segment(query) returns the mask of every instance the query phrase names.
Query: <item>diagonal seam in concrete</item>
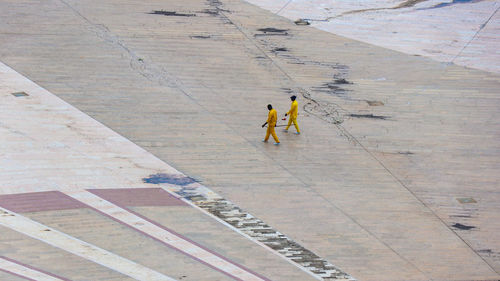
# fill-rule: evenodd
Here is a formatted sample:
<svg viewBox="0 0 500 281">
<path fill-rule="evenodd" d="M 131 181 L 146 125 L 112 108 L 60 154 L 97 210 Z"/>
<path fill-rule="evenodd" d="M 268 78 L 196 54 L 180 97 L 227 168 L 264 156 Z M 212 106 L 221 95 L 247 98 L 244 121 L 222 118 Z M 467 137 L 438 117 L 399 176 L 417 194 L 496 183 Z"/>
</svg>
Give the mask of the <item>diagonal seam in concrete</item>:
<svg viewBox="0 0 500 281">
<path fill-rule="evenodd" d="M 452 59 L 449 63 L 453 63 L 455 59 L 457 59 L 462 53 L 478 35 L 486 26 L 497 12 L 500 8 L 499 6 L 498 8 L 494 9 L 494 10 L 489 18 L 482 24 L 481 24 L 479 28 L 472 37 L 463 47 Z M 496 2 L 495 5 L 496 7 Z"/>
</svg>

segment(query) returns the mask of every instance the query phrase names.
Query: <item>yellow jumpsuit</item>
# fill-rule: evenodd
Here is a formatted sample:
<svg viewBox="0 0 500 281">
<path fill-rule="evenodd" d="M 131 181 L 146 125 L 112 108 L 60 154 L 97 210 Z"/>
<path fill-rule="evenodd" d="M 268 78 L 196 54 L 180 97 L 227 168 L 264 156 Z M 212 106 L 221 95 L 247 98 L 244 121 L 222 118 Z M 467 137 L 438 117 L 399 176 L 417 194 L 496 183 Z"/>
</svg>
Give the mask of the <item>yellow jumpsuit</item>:
<svg viewBox="0 0 500 281">
<path fill-rule="evenodd" d="M 292 123 L 292 121 L 298 133 L 300 133 L 300 131 L 297 123 L 298 107 L 298 103 L 295 99 L 295 101 L 293 101 L 291 105 L 291 109 L 288 111 L 287 115 L 289 115 L 289 121 L 287 127 L 286 126 L 285 130 L 288 130 Z"/>
<path fill-rule="evenodd" d="M 266 141 L 268 140 L 270 135 L 272 135 L 276 143 L 278 143 L 280 142 L 275 132 L 275 128 L 277 120 L 277 112 L 275 109 L 271 109 L 269 112 L 267 121 L 268 125 L 268 126 L 265 139 L 263 140 Z"/>
</svg>

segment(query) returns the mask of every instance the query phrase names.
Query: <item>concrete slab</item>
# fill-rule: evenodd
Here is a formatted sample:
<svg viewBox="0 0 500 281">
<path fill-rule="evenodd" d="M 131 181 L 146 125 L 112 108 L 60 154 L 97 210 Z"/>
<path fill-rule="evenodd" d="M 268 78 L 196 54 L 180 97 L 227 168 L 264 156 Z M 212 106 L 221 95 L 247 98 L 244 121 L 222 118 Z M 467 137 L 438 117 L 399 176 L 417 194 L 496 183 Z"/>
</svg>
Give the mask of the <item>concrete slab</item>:
<svg viewBox="0 0 500 281">
<path fill-rule="evenodd" d="M 441 62 L 454 63 L 459 65 L 491 72 L 500 73 L 499 63 L 500 59 L 497 51 L 500 47 L 499 39 L 500 23 L 499 16 L 500 2 L 487 0 L 457 1 L 424 0 L 410 1 L 403 0 L 399 1 L 374 0 L 366 1 L 326 1 L 322 0 L 308 1 L 301 0 L 285 1 L 249 0 L 247 2 L 254 4 L 294 21 L 298 19 L 304 19 L 315 27 L 339 35 L 413 55 L 425 56 Z"/>
<path fill-rule="evenodd" d="M 91 127 L 79 119 L 68 125 L 80 135 L 63 131 L 54 138 L 58 143 L 82 138 L 100 148 L 83 166 L 77 162 L 46 162 L 47 152 L 36 154 L 19 132 L 30 131 L 21 120 L 46 119 L 46 114 L 9 119 L 9 149 L 16 151 L 16 143 L 24 143 L 9 161 L 19 168 L 11 169 L 1 180 L 7 193 L 53 190 L 54 182 L 63 187 L 68 178 L 55 176 L 57 169 L 42 171 L 42 167 L 58 167 L 79 180 L 68 191 L 87 188 L 150 187 L 154 184 L 177 194 L 198 208 L 212 214 L 238 231 L 267 245 L 288 240 L 274 233 L 279 239 L 267 239 L 259 230 L 272 226 L 307 248 L 344 269 L 360 280 L 497 280 L 499 276 L 498 209 L 500 198 L 497 191 L 499 146 L 498 139 L 499 75 L 436 62 L 426 58 L 407 55 L 340 37 L 305 26 L 300 26 L 241 1 L 192 1 L 168 3 L 135 1 L 98 3 L 94 1 L 54 1 L 38 4 L 25 2 L 3 3 L 8 21 L 3 28 L 13 31 L 0 34 L 0 40 L 6 46 L 0 57 L 6 63 L 106 125 L 203 184 L 178 185 L 161 174 L 176 173 L 145 152 L 112 142 L 103 137 L 107 132 L 92 133 Z M 263 131 L 260 127 L 267 114 L 266 105 L 271 102 L 281 115 L 288 110 L 290 93 L 299 94 L 301 135 L 278 133 L 283 143 L 278 147 L 262 144 Z M 29 159 L 36 170 L 27 177 L 22 167 Z M 38 146 L 38 140 L 30 143 L 39 150 L 56 149 L 58 144 Z M 477 203 L 461 204 L 455 198 L 473 197 Z M 19 112 L 20 96 L 9 112 Z M 209 186 L 231 202 L 205 189 L 203 185 Z M 164 15 L 153 12 L 162 10 L 176 13 Z M 88 155 L 89 147 L 82 147 L 82 155 Z M 15 11 L 27 14 L 21 21 Z M 118 172 L 108 167 L 124 167 Z M 56 152 L 49 157 L 62 157 Z M 49 119 L 44 126 L 55 123 Z"/>
<path fill-rule="evenodd" d="M 137 280 L 199 280 L 205 278 L 213 280 L 269 280 L 268 278 L 213 251 L 145 217 L 134 213 L 128 206 L 183 206 L 193 208 L 189 203 L 174 196 L 171 189 L 177 187 L 189 187 L 195 182 L 145 151 L 48 92 L 1 63 L 0 85 L 2 93 L 2 129 L 4 153 L 2 159 L 3 170 L 0 181 L 6 185 L 0 190 L 0 225 L 51 246 Z M 312 280 L 324 275 L 327 279 L 342 280 L 354 280 L 313 254 L 308 257 L 320 260 L 324 266 L 329 266 L 329 272 L 312 272 L 288 257 L 237 231 L 238 240 L 250 241 L 254 248 L 263 249 L 269 266 L 276 272 L 287 272 L 288 280 Z M 44 266 L 38 273 L 17 267 L 11 262 L 4 262 L 1 268 L 4 273 L 29 278 L 36 275 L 43 279 Z M 242 260 L 250 260 L 245 248 L 233 247 L 233 257 Z M 153 188 L 157 175 L 162 175 L 161 179 L 167 178 L 171 188 Z M 230 226 L 215 220 L 219 232 L 234 231 Z M 185 224 L 194 227 L 188 214 L 179 216 Z M 76 272 L 86 274 L 85 278 L 103 278 L 100 274 Z M 12 253 L 7 249 L 0 253 L 12 260 Z M 110 183 L 123 189 L 102 189 Z M 134 183 L 126 181 L 127 176 L 135 177 Z M 26 251 L 39 251 L 28 245 Z M 69 277 L 74 278 L 79 275 L 69 272 Z M 206 188 L 213 195 L 217 195 Z"/>
</svg>

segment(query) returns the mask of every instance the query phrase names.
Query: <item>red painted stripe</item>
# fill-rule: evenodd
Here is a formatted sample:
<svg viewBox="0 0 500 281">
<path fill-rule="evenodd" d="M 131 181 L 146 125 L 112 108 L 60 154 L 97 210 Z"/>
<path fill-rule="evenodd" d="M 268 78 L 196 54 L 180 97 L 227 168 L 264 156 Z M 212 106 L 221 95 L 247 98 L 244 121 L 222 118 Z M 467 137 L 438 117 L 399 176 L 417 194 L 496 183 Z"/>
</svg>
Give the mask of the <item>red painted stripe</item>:
<svg viewBox="0 0 500 281">
<path fill-rule="evenodd" d="M 219 254 L 214 252 L 182 235 L 127 208 L 135 206 L 189 206 L 189 205 L 160 188 L 125 188 L 123 189 L 89 189 L 88 191 L 108 201 L 161 228 L 166 230 L 179 237 L 211 253 L 232 264 L 265 280 L 269 279 Z M 56 210 L 84 208 L 89 208 L 107 217 L 147 236 L 208 266 L 236 280 L 240 279 L 205 262 L 189 254 L 167 244 L 146 233 L 110 216 L 67 195 L 58 191 L 50 191 L 48 192 L 41 192 L 17 194 L 0 195 L 0 206 L 17 213 Z M 35 268 L 22 264 L 24 266 L 51 275 L 51 274 Z M 13 260 L 0 256 L 2 258 L 21 264 Z M 63 280 L 69 280 L 63 278 L 52 275 Z"/>
<path fill-rule="evenodd" d="M 57 191 L 49 191 L 45 192 L 40 192 L 16 194 L 0 195 L 0 206 L 17 213 L 36 212 L 42 211 L 63 210 L 70 209 L 85 208 L 86 206 L 78 201 Z"/>
<path fill-rule="evenodd" d="M 0 256 L 2 259 L 18 264 L 22 266 L 45 274 L 62 280 L 66 281 L 70 281 L 72 280 L 56 275 L 51 273 L 43 270 L 21 262 L 13 259 L 8 258 L 4 256 Z M 24 277 L 25 278 L 29 280 L 31 280 L 30 278 Z"/>
<path fill-rule="evenodd" d="M 8 274 L 19 277 L 26 280 L 33 281 L 37 281 L 37 280 L 26 277 L 10 271 L 3 269 L 0 268 L 0 271 L 2 271 Z"/>
<path fill-rule="evenodd" d="M 105 198 L 100 196 L 99 192 L 95 192 L 103 189 L 91 189 L 86 191 L 88 191 L 118 206 L 143 219 L 173 234 L 187 241 L 224 260 L 262 279 L 267 281 L 271 281 L 271 280 L 241 265 L 219 254 L 192 240 L 187 237 L 180 234 L 168 228 L 163 225 L 144 216 L 128 208 L 124 205 L 120 204 L 120 202 L 115 200 L 115 198 Z M 155 240 L 167 246 L 168 247 L 187 255 L 196 260 L 226 275 L 236 280 L 242 280 L 216 267 L 211 265 L 196 257 L 172 246 L 140 230 L 135 228 L 96 209 L 90 206 L 88 207 L 93 209 L 102 214 L 124 225 L 134 229 Z M 164 192 L 188 206 L 187 204 L 169 194 L 164 189 L 157 188 Z M 153 189 L 158 189 L 156 188 L 150 188 Z"/>
<path fill-rule="evenodd" d="M 178 233 L 166 227 L 155 221 L 151 220 L 144 216 L 134 211 L 122 206 L 119 206 L 125 209 L 137 216 L 161 228 L 166 230 L 179 237 L 189 242 L 222 259 L 258 277 L 264 280 L 268 281 L 272 281 L 264 276 L 249 269 L 213 251 L 181 234 Z M 190 256 L 195 259 L 233 278 L 240 280 L 240 279 L 209 264 L 208 264 L 201 260 L 189 254 L 185 253 L 185 254 Z M 164 244 L 166 244 L 162 241 L 158 240 L 150 235 L 151 239 L 152 238 Z"/>
<path fill-rule="evenodd" d="M 181 200 L 173 196 L 161 188 L 122 188 L 120 189 L 89 189 L 88 191 L 98 196 L 119 206 L 189 206 Z"/>
</svg>

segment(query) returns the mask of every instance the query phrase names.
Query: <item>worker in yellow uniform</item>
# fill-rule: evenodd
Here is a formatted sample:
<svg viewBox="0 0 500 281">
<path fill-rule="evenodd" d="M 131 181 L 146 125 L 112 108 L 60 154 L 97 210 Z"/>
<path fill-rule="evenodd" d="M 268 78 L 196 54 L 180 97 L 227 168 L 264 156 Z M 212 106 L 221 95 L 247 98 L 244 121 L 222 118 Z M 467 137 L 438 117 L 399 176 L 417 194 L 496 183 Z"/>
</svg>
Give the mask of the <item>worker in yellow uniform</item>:
<svg viewBox="0 0 500 281">
<path fill-rule="evenodd" d="M 270 135 L 272 135 L 275 141 L 275 145 L 281 144 L 275 132 L 275 128 L 277 121 L 277 111 L 273 108 L 271 104 L 268 104 L 267 109 L 268 107 L 269 112 L 267 121 L 261 126 L 263 127 L 267 124 L 269 125 L 268 126 L 265 138 L 262 142 L 267 142 L 269 138 Z"/>
<path fill-rule="evenodd" d="M 290 98 L 292 102 L 290 110 L 285 114 L 285 116 L 289 115 L 289 119 L 288 124 L 285 129 L 285 132 L 288 132 L 288 130 L 292 123 L 292 121 L 296 129 L 296 134 L 300 134 L 300 130 L 297 123 L 298 107 L 298 103 L 296 100 L 296 96 L 294 95 L 290 97 Z"/>
</svg>

